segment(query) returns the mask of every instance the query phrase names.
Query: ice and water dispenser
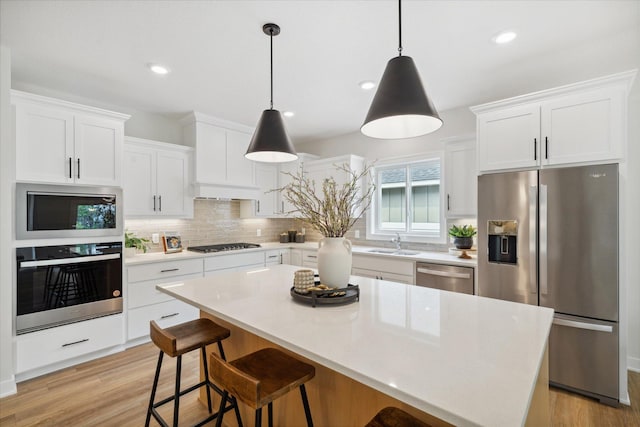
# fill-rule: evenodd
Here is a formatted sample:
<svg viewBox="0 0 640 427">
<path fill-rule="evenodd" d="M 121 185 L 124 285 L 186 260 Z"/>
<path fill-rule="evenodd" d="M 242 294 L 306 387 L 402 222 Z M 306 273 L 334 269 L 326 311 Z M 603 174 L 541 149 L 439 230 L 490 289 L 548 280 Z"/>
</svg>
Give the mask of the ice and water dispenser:
<svg viewBox="0 0 640 427">
<path fill-rule="evenodd" d="M 511 220 L 489 220 L 487 229 L 488 233 L 488 261 L 495 263 L 517 264 L 517 234 L 518 232 L 517 221 Z"/>
</svg>

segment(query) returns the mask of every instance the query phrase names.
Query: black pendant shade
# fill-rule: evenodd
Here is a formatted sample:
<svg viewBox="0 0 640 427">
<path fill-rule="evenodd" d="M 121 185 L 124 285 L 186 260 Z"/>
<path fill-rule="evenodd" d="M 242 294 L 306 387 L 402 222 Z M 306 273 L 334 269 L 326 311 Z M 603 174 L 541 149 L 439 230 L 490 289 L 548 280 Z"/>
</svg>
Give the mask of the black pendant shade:
<svg viewBox="0 0 640 427">
<path fill-rule="evenodd" d="M 245 157 L 250 160 L 261 162 L 273 163 L 277 163 L 293 161 L 298 158 L 292 143 L 287 133 L 281 113 L 277 110 L 273 110 L 273 37 L 280 34 L 280 28 L 277 24 L 269 23 L 263 26 L 263 32 L 270 37 L 270 52 L 271 88 L 270 109 L 264 110 L 258 123 L 246 153 Z"/>
<path fill-rule="evenodd" d="M 426 94 L 416 67 L 412 58 L 407 56 L 399 56 L 389 60 L 361 130 L 364 135 L 375 138 L 386 139 L 398 139 L 414 137 L 427 134 L 440 128 L 443 122 L 440 118 L 433 104 Z"/>
<path fill-rule="evenodd" d="M 252 138 L 245 156 L 249 160 L 275 163 L 292 161 L 297 159 L 297 155 L 290 139 L 286 131 L 283 119 L 280 111 L 272 109 L 268 109 L 263 111 Z"/>
<path fill-rule="evenodd" d="M 375 138 L 384 139 L 399 139 L 415 137 L 430 133 L 440 128 L 443 123 L 431 101 L 427 96 L 421 81 L 418 71 L 412 58 L 407 56 L 402 56 L 401 17 L 401 0 L 398 0 L 398 23 L 399 35 L 398 56 L 389 60 L 361 130 L 364 135 Z"/>
</svg>

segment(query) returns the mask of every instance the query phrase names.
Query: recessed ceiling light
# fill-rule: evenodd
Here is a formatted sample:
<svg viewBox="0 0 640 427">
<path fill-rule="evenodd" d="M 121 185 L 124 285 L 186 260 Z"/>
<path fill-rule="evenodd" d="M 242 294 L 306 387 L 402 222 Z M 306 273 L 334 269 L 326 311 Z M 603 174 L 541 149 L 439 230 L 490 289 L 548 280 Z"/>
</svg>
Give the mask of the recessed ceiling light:
<svg viewBox="0 0 640 427">
<path fill-rule="evenodd" d="M 283 114 L 285 117 L 292 117 L 296 114 L 294 112 L 290 111 L 284 111 Z"/>
<path fill-rule="evenodd" d="M 374 88 L 376 86 L 375 82 L 374 82 L 370 80 L 364 80 L 366 81 L 361 81 L 359 84 L 360 88 L 364 90 L 370 90 Z"/>
<path fill-rule="evenodd" d="M 155 73 L 161 75 L 165 75 L 169 73 L 169 69 L 163 65 L 151 63 L 147 65 L 150 70 Z"/>
<path fill-rule="evenodd" d="M 504 31 L 493 37 L 493 39 L 494 43 L 499 44 L 505 44 L 510 42 L 514 40 L 517 36 L 517 34 L 513 31 Z"/>
</svg>

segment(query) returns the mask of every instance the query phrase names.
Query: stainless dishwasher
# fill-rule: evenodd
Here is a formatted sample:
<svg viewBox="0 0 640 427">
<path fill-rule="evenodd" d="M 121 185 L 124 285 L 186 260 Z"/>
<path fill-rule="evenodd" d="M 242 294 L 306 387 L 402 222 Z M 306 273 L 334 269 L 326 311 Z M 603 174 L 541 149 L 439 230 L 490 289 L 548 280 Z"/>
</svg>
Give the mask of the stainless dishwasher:
<svg viewBox="0 0 640 427">
<path fill-rule="evenodd" d="M 443 290 L 469 294 L 474 294 L 474 269 L 471 267 L 463 267 L 430 263 L 416 262 L 416 285 Z"/>
</svg>

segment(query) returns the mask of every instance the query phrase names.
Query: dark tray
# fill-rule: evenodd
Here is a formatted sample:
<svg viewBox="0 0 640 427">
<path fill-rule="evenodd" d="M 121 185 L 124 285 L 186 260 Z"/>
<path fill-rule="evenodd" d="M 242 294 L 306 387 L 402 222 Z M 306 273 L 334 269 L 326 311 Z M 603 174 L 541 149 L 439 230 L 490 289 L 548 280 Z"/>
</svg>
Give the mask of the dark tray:
<svg viewBox="0 0 640 427">
<path fill-rule="evenodd" d="M 309 293 L 303 294 L 296 292 L 294 287 L 291 287 L 290 292 L 293 299 L 312 306 L 312 307 L 316 307 L 316 305 L 334 305 L 347 304 L 359 300 L 359 289 L 358 285 L 347 284 L 349 285 L 344 288 L 335 289 L 320 291 L 310 291 Z M 343 291 L 347 293 L 342 296 L 338 296 L 330 297 L 329 295 L 336 292 L 340 292 Z"/>
</svg>

